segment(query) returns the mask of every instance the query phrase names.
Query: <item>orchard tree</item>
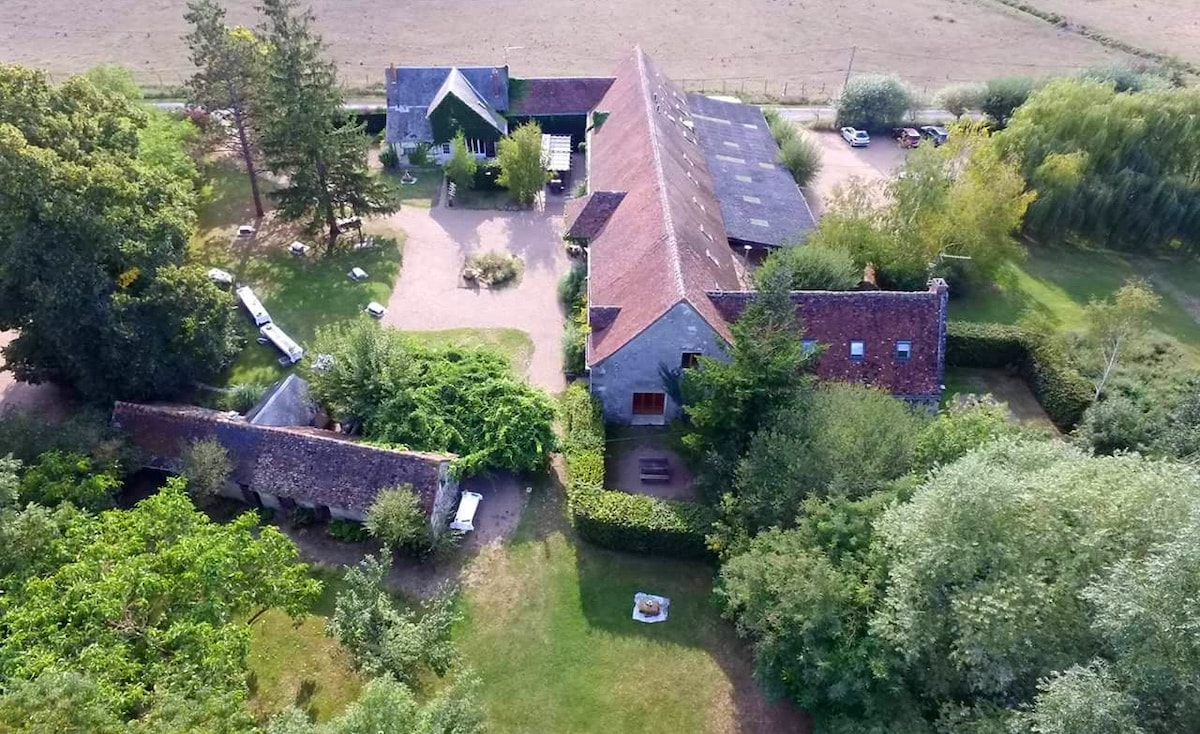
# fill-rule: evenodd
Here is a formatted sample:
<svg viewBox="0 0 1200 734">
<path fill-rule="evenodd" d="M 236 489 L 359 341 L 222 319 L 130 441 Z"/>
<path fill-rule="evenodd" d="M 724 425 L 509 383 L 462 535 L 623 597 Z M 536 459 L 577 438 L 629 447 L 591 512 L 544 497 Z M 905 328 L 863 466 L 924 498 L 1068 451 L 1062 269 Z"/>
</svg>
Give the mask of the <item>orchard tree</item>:
<svg viewBox="0 0 1200 734">
<path fill-rule="evenodd" d="M 327 254 L 334 250 L 339 232 L 337 221 L 340 217 L 379 214 L 395 211 L 384 186 L 367 168 L 368 139 L 344 112 L 334 63 L 326 59 L 324 41 L 312 30 L 313 17 L 310 10 L 301 10 L 299 0 L 263 0 L 260 8 L 266 19 L 260 35 L 270 48 L 261 102 L 260 130 L 261 144 L 268 168 L 287 179 L 287 185 L 273 192 L 282 217 L 291 220 L 309 220 L 313 229 L 325 231 Z"/>
<path fill-rule="evenodd" d="M 237 349 L 230 296 L 216 288 L 194 267 L 181 267 L 194 220 L 195 190 L 192 177 L 179 178 L 180 157 L 164 154 L 162 137 L 146 137 L 149 119 L 139 106 L 119 94 L 101 91 L 83 78 L 73 78 L 54 88 L 41 73 L 12 66 L 0 66 L 0 328 L 21 331 L 5 351 L 6 364 L 23 381 L 63 381 L 90 399 L 163 397 L 221 372 Z"/>
<path fill-rule="evenodd" d="M 542 130 L 537 122 L 529 122 L 519 126 L 506 137 L 499 141 L 497 155 L 500 171 L 497 182 L 508 189 L 513 198 L 520 204 L 531 204 L 550 178 L 542 153 Z"/>
<path fill-rule="evenodd" d="M 214 0 L 192 0 L 184 17 L 192 29 L 185 39 L 197 70 L 189 82 L 191 101 L 208 111 L 228 111 L 235 141 L 234 147 L 248 177 L 256 216 L 262 219 L 264 211 L 258 178 L 256 146 L 259 123 L 259 100 L 264 82 L 268 48 L 249 29 L 242 27 L 230 28 L 225 21 L 226 10 Z"/>
</svg>

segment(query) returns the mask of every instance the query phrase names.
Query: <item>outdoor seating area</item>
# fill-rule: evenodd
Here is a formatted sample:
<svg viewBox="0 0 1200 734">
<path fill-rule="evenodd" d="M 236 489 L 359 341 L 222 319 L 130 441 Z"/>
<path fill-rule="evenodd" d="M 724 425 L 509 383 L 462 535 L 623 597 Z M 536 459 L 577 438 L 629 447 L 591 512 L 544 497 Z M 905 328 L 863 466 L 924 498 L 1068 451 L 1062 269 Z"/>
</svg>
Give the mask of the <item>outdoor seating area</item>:
<svg viewBox="0 0 1200 734">
<path fill-rule="evenodd" d="M 669 483 L 671 478 L 671 473 L 669 460 L 665 457 L 651 457 L 638 459 L 638 464 L 641 483 Z"/>
<path fill-rule="evenodd" d="M 691 472 L 675 447 L 675 439 L 668 430 L 660 427 L 613 427 L 605 451 L 605 466 L 606 486 L 613 489 L 665 499 L 692 501 L 698 499 Z"/>
</svg>

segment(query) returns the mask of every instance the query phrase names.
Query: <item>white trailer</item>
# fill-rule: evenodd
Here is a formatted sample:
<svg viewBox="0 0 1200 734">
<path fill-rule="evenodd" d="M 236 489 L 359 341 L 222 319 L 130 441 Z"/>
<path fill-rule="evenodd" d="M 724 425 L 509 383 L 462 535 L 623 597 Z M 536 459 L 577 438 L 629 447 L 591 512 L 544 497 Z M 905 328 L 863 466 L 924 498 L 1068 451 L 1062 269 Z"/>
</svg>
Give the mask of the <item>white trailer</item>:
<svg viewBox="0 0 1200 734">
<path fill-rule="evenodd" d="M 237 289 L 236 296 L 251 316 L 256 326 L 261 326 L 271 323 L 272 319 L 265 308 L 249 286 L 244 286 Z"/>
<path fill-rule="evenodd" d="M 260 328 L 260 333 L 285 355 L 284 359 L 290 364 L 294 364 L 302 358 L 304 350 L 274 323 L 267 323 Z"/>
</svg>

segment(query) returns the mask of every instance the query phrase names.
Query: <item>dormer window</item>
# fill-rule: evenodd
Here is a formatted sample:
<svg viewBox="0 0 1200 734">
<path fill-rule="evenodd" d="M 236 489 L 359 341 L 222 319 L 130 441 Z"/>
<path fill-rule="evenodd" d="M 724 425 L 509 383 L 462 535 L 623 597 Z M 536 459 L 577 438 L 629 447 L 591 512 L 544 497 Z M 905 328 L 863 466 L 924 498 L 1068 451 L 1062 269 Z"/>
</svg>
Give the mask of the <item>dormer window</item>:
<svg viewBox="0 0 1200 734">
<path fill-rule="evenodd" d="M 898 361 L 907 361 L 911 358 L 912 342 L 908 340 L 898 340 L 895 344 L 895 359 Z"/>
<path fill-rule="evenodd" d="M 849 343 L 849 356 L 852 361 L 865 361 L 865 342 L 861 340 L 851 340 Z"/>
</svg>

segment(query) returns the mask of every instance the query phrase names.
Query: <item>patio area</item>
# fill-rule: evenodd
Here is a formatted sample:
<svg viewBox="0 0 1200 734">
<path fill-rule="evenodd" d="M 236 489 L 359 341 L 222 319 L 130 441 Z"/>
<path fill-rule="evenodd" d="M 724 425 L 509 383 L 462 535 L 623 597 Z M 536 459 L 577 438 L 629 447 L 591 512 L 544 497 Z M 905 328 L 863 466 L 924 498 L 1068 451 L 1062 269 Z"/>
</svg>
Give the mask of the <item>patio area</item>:
<svg viewBox="0 0 1200 734">
<path fill-rule="evenodd" d="M 438 330 L 458 328 L 514 328 L 528 334 L 534 346 L 526 378 L 533 384 L 555 393 L 565 388 L 561 350 L 563 314 L 557 300 L 557 282 L 571 268 L 562 242 L 563 198 L 551 196 L 543 210 L 504 211 L 452 209 L 440 204 L 428 209 L 405 207 L 387 219 L 388 224 L 407 233 L 403 266 L 382 323 L 405 330 Z M 523 259 L 523 272 L 517 281 L 493 289 L 466 283 L 460 273 L 468 255 L 488 251 L 508 252 Z"/>
<path fill-rule="evenodd" d="M 669 427 L 640 426 L 636 427 L 610 427 L 605 452 L 605 487 L 609 489 L 673 500 L 700 501 L 700 497 L 694 486 L 693 476 L 675 447 L 676 436 Z M 648 469 L 653 478 L 644 480 Z M 660 469 L 665 466 L 665 472 Z"/>
</svg>

